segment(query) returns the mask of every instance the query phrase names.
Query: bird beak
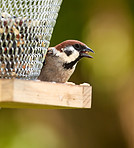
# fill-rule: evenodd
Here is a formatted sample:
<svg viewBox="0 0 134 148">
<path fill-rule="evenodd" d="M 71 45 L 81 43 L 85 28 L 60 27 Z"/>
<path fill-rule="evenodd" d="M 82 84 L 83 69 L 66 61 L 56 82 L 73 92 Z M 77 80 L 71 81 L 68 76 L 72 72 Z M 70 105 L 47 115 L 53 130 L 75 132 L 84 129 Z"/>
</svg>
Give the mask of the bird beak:
<svg viewBox="0 0 134 148">
<path fill-rule="evenodd" d="M 80 53 L 81 58 L 82 57 L 93 58 L 90 54 L 89 56 L 89 52 L 95 53 L 94 52 L 94 51 L 88 47 L 86 48 L 81 50 Z"/>
</svg>

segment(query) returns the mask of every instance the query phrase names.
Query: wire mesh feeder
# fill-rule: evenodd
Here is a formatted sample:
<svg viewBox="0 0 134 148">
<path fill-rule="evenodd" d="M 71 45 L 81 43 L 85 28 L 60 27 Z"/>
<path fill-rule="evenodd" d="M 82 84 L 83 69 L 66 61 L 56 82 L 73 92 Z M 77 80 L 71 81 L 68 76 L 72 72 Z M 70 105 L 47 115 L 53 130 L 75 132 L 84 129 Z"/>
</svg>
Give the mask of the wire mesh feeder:
<svg viewBox="0 0 134 148">
<path fill-rule="evenodd" d="M 43 63 L 47 49 L 48 48 L 53 29 L 54 26 L 56 21 L 62 0 L 0 0 L 0 56 L 0 78 L 14 78 L 12 77 L 23 79 L 35 79 L 39 76 Z"/>
</svg>

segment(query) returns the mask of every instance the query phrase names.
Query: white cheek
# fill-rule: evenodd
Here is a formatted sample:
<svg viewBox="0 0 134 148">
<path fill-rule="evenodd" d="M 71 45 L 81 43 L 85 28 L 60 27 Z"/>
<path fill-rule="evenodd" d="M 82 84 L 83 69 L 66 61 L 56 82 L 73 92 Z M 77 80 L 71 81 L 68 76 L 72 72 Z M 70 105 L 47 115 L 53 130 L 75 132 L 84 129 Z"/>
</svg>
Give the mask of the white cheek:
<svg viewBox="0 0 134 148">
<path fill-rule="evenodd" d="M 69 56 L 65 55 L 67 54 L 63 52 L 61 53 L 62 52 L 57 52 L 56 56 L 62 57 L 61 58 L 61 60 L 65 62 L 69 63 L 75 60 L 79 57 L 79 52 L 76 50 L 71 46 L 67 47 L 66 46 L 66 50 L 68 50 L 72 51 L 72 54 Z"/>
<path fill-rule="evenodd" d="M 79 52 L 77 51 L 75 49 L 71 55 L 67 57 L 68 61 L 71 61 L 69 62 L 76 60 L 79 56 Z"/>
</svg>

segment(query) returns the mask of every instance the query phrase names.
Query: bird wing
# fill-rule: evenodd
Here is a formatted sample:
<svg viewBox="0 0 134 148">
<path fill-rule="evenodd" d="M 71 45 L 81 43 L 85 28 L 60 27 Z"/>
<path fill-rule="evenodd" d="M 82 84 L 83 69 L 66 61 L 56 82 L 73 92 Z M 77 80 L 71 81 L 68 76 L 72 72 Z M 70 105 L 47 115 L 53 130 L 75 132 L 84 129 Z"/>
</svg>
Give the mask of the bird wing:
<svg viewBox="0 0 134 148">
<path fill-rule="evenodd" d="M 49 47 L 47 51 L 47 55 L 51 55 L 54 54 L 54 47 Z"/>
</svg>

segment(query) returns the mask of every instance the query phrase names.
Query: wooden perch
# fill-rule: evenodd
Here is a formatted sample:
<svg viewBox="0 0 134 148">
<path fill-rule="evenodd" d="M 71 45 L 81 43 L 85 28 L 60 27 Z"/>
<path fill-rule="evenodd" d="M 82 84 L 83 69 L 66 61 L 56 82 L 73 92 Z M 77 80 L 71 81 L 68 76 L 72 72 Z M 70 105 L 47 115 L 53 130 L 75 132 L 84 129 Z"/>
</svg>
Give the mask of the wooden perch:
<svg viewBox="0 0 134 148">
<path fill-rule="evenodd" d="M 0 107 L 5 108 L 43 108 L 47 109 L 72 108 L 90 108 L 91 106 L 91 96 L 92 88 L 91 86 L 79 85 L 73 85 L 56 83 L 46 82 L 37 81 L 33 81 L 29 80 L 30 81 L 15 79 L 0 79 Z"/>
</svg>

